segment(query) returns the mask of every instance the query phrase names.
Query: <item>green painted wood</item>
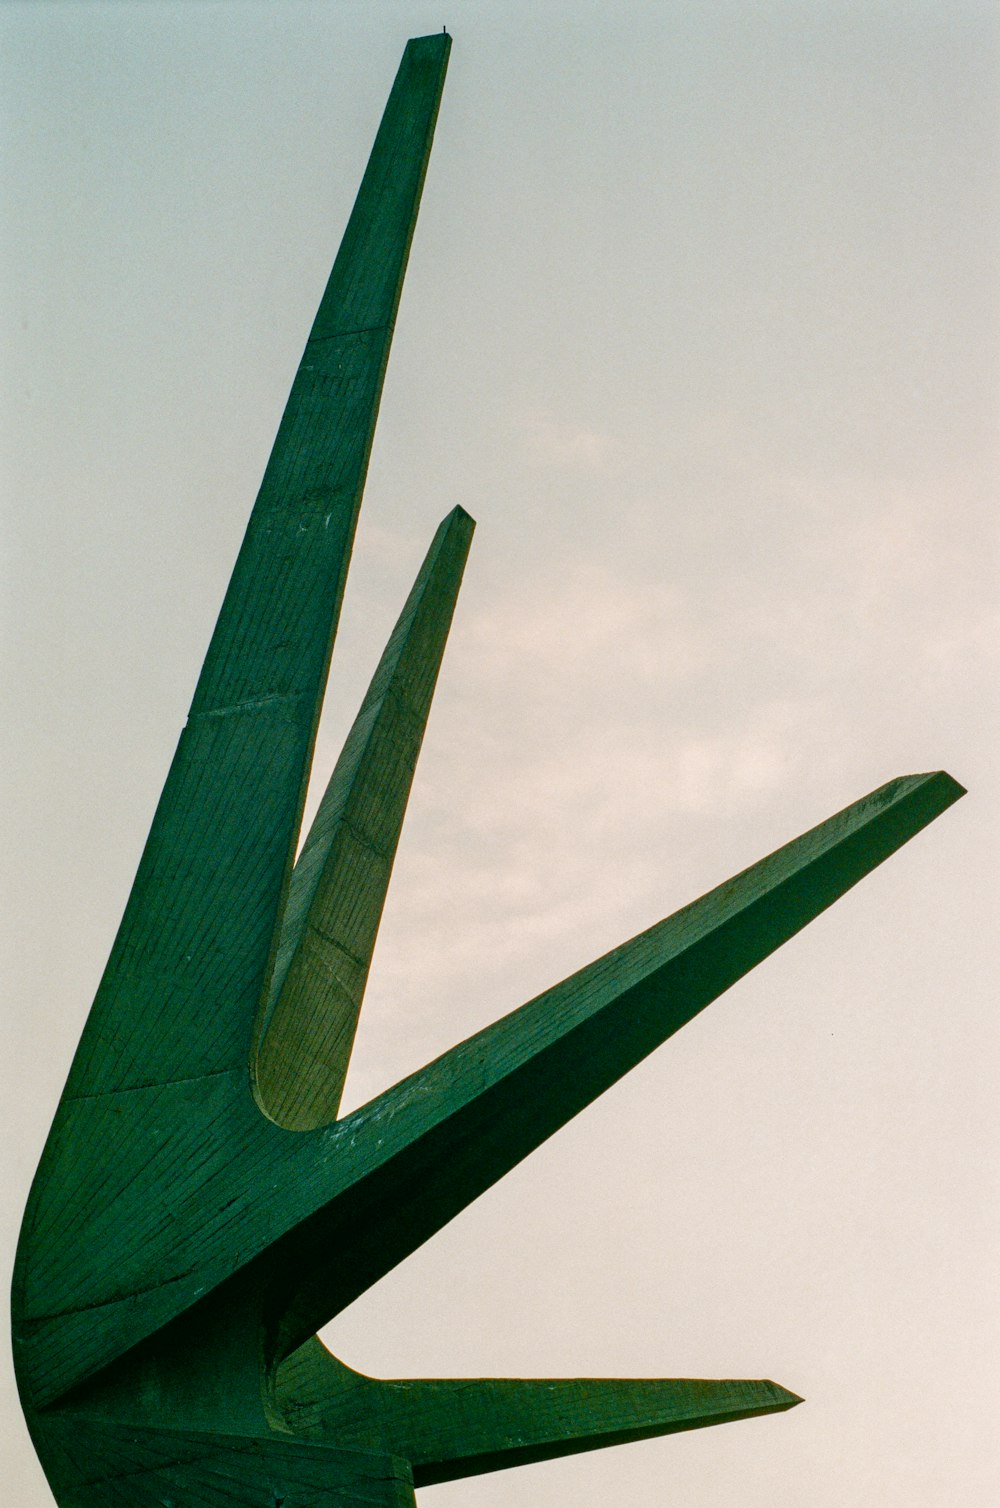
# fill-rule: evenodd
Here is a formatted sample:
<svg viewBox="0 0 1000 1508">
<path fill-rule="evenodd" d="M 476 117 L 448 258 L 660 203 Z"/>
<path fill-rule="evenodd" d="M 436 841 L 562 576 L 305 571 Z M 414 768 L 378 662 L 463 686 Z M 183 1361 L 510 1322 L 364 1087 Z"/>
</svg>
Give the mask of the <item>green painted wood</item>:
<svg viewBox="0 0 1000 1508">
<path fill-rule="evenodd" d="M 458 507 L 440 526 L 347 740 L 294 871 L 264 1017 L 263 1042 L 256 1061 L 257 1099 L 268 1115 L 288 1129 L 307 1130 L 334 1120 L 337 1114 L 390 875 L 416 763 L 475 523 Z"/>
<path fill-rule="evenodd" d="M 409 1254 L 637 1063 L 956 800 L 963 790 L 950 776 L 942 773 L 907 777 L 889 783 L 455 1048 L 318 1136 L 316 1145 L 288 1144 L 296 1168 L 276 1190 L 267 1215 L 285 1269 L 286 1300 L 278 1349 L 287 1354 Z M 337 1144 L 343 1147 L 338 1191 L 331 1189 L 330 1170 Z M 339 1252 L 337 1264 L 322 1263 L 323 1250 Z"/>
<path fill-rule="evenodd" d="M 406 49 L 343 241 L 300 363 L 125 914 L 67 1086 L 70 1096 L 105 1093 L 154 1082 L 246 1067 L 249 1026 L 264 982 L 278 911 L 294 853 L 318 718 L 342 597 L 394 324 L 442 89 L 451 39 L 436 35 L 413 42 Z M 133 1009 L 137 997 L 147 1006 L 142 1016 Z"/>
<path fill-rule="evenodd" d="M 295 1352 L 277 1372 L 276 1393 L 282 1414 L 296 1433 L 316 1440 L 332 1440 L 370 1450 L 384 1449 L 410 1460 L 416 1487 L 682 1431 L 787 1410 L 803 1400 L 769 1381 L 577 1379 L 478 1379 L 377 1381 L 343 1366 L 314 1339 Z"/>
<path fill-rule="evenodd" d="M 944 773 L 895 780 L 469 1039 L 349 1116 L 335 1119 L 403 816 L 474 525 L 460 508 L 441 524 L 338 762 L 298 865 L 291 869 L 312 750 L 393 325 L 451 43 L 442 35 L 407 45 L 347 231 L 297 376 L 114 947 L 36 1175 L 19 1243 L 12 1294 L 14 1355 L 27 1421 L 58 1502 L 80 1508 L 123 1502 L 208 1508 L 214 1505 L 413 1504 L 413 1485 L 789 1408 L 797 1396 L 767 1381 L 573 1379 L 377 1381 L 353 1372 L 326 1354 L 313 1333 L 656 1047 L 952 803 L 963 791 Z"/>
<path fill-rule="evenodd" d="M 365 1452 L 284 1438 L 258 1439 L 218 1433 L 136 1427 L 75 1411 L 44 1425 L 47 1455 L 63 1508 L 89 1508 L 95 1501 L 112 1508 L 186 1508 L 190 1503 L 212 1508 L 346 1508 L 414 1508 L 413 1476 L 407 1461 L 383 1452 Z"/>
</svg>

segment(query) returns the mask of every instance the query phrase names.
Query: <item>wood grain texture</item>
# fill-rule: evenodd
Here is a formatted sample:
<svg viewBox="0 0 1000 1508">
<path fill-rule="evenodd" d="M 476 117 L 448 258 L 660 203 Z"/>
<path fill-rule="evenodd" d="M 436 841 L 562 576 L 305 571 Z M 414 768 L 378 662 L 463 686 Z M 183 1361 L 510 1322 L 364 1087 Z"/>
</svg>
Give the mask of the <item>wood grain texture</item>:
<svg viewBox="0 0 1000 1508">
<path fill-rule="evenodd" d="M 119 1508 L 185 1508 L 192 1503 L 210 1508 L 374 1508 L 414 1508 L 413 1476 L 407 1462 L 382 1452 L 371 1453 L 279 1437 L 263 1438 L 134 1426 L 81 1413 L 68 1413 L 44 1426 L 47 1456 L 63 1508 L 88 1508 L 96 1502 Z"/>
<path fill-rule="evenodd" d="M 346 1117 L 335 1120 L 403 817 L 474 525 L 460 508 L 440 525 L 335 769 L 299 862 L 291 871 L 315 735 L 393 327 L 451 44 L 443 34 L 407 45 L 356 203 L 293 388 L 114 946 L 36 1176 L 19 1243 L 12 1296 L 15 1362 L 27 1420 L 54 1493 L 64 1508 L 123 1503 L 195 1508 L 413 1504 L 412 1486 L 789 1408 L 801 1400 L 770 1381 L 570 1379 L 373 1380 L 342 1366 L 314 1339 L 317 1330 L 642 1059 L 951 804 L 963 791 L 947 774 L 913 775 L 889 783 L 513 1012 Z"/>
<path fill-rule="evenodd" d="M 148 1084 L 246 1068 L 250 1027 L 264 979 L 297 838 L 316 730 L 362 494 L 388 355 L 447 62 L 448 38 L 431 36 L 408 45 L 348 226 L 294 382 L 115 944 L 66 1087 L 71 1097 L 118 1092 Z"/>
<path fill-rule="evenodd" d="M 411 1462 L 415 1486 L 420 1486 L 788 1409 L 802 1399 L 769 1381 L 578 1379 L 452 1379 L 378 1381 L 346 1368 L 313 1339 L 286 1361 L 277 1373 L 276 1394 L 282 1413 L 297 1435 L 394 1452 Z"/>
</svg>

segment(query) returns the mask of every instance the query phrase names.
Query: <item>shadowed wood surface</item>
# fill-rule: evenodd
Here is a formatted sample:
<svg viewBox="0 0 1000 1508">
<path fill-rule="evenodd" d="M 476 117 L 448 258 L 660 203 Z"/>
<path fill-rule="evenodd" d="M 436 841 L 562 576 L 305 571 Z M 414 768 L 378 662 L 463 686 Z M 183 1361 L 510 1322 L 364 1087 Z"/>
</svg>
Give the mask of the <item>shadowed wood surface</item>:
<svg viewBox="0 0 1000 1508">
<path fill-rule="evenodd" d="M 295 1508 L 411 1508 L 415 1504 L 411 1468 L 401 1458 L 273 1436 L 266 1438 L 160 1428 L 140 1428 L 78 1414 L 69 1414 L 45 1425 L 46 1458 L 64 1508 L 87 1508 L 96 1503 L 122 1508 Z"/>
</svg>

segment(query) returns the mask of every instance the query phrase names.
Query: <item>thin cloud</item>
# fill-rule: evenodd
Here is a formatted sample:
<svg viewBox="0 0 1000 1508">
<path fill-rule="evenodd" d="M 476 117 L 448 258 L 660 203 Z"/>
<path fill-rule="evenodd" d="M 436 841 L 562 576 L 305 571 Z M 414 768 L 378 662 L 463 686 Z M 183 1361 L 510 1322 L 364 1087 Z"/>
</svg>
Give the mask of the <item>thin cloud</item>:
<svg viewBox="0 0 1000 1508">
<path fill-rule="evenodd" d="M 583 425 L 578 426 L 554 419 L 550 414 L 531 415 L 525 422 L 529 451 L 535 459 L 545 465 L 564 470 L 594 472 L 607 470 L 617 462 L 622 450 L 620 443 L 608 433 Z"/>
</svg>

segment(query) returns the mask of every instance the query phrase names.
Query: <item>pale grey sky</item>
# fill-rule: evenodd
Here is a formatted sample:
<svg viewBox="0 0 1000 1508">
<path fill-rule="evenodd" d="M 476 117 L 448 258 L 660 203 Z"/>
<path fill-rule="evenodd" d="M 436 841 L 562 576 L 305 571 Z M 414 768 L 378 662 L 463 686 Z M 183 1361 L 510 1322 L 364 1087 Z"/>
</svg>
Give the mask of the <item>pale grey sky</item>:
<svg viewBox="0 0 1000 1508">
<path fill-rule="evenodd" d="M 448 25 L 455 45 L 403 300 L 315 769 L 320 789 L 435 524 L 457 502 L 480 522 L 399 853 L 348 1089 L 349 1106 L 895 774 L 945 766 L 971 790 L 966 799 L 698 1019 L 340 1318 L 326 1338 L 350 1364 L 378 1374 L 770 1376 L 808 1399 L 792 1413 L 421 1491 L 424 1508 L 597 1508 L 993 1507 L 1000 1498 L 997 1255 L 996 782 L 1000 12 L 985 0 L 662 4 L 182 3 L 0 4 L 3 241 L 7 830 L 5 1252 L 12 1253 L 22 1202 L 123 905 L 290 382 L 406 38 Z M 51 1503 L 5 1376 L 6 1495 L 24 1508 Z"/>
</svg>

